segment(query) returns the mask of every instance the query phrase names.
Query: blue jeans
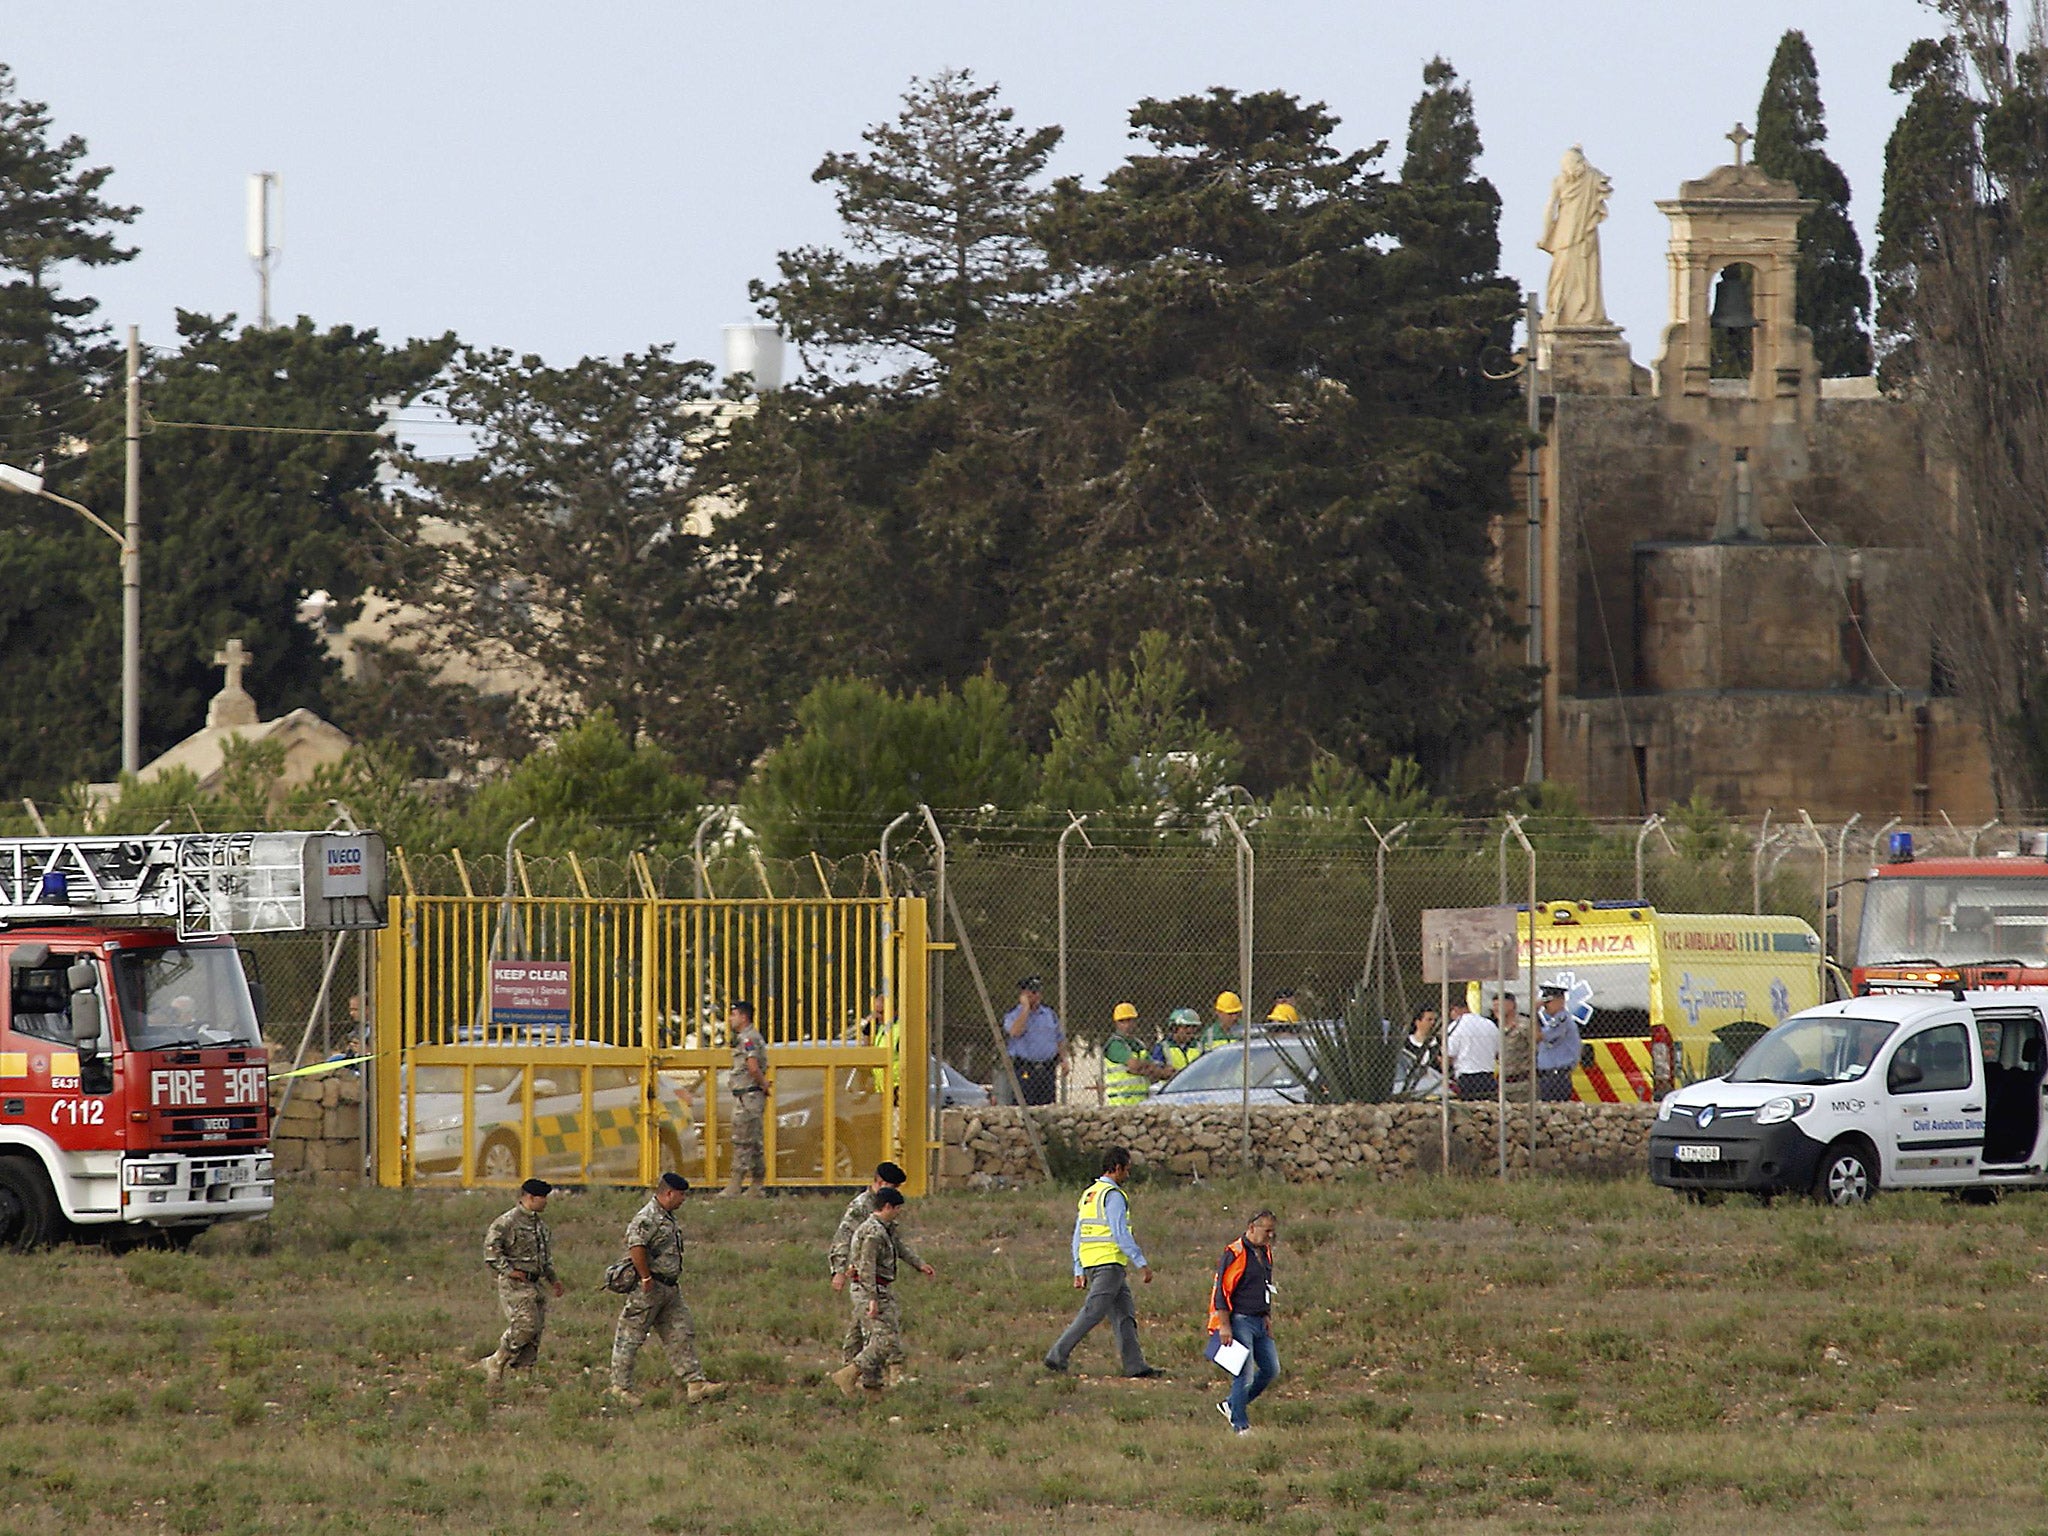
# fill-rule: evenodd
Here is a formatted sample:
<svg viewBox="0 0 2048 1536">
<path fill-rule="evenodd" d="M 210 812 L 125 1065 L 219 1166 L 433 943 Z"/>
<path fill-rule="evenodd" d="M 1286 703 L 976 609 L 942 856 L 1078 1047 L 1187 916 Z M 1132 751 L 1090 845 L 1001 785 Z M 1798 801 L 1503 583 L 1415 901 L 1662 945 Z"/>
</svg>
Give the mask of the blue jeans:
<svg viewBox="0 0 2048 1536">
<path fill-rule="evenodd" d="M 1231 1423 L 1235 1429 L 1248 1428 L 1248 1405 L 1271 1386 L 1280 1373 L 1277 1350 L 1271 1335 L 1268 1317 L 1233 1313 L 1230 1319 L 1233 1339 L 1251 1350 L 1251 1357 L 1235 1379 L 1228 1400 Z"/>
</svg>

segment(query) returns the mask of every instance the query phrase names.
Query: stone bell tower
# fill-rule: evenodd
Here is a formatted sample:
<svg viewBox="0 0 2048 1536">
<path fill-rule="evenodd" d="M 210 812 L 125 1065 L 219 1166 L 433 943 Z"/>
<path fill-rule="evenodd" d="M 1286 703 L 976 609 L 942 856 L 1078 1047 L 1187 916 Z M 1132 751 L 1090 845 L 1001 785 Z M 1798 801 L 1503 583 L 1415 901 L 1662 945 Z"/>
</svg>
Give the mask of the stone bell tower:
<svg viewBox="0 0 2048 1536">
<path fill-rule="evenodd" d="M 1658 392 L 1669 416 L 1702 422 L 1742 420 L 1749 428 L 1771 424 L 1812 425 L 1821 391 L 1810 331 L 1794 318 L 1799 221 L 1818 204 L 1800 197 L 1795 186 L 1742 161 L 1743 147 L 1751 136 L 1739 126 L 1728 136 L 1735 145 L 1736 160 L 1681 185 L 1679 197 L 1655 204 L 1670 219 L 1670 320 L 1657 366 Z"/>
<path fill-rule="evenodd" d="M 1522 522 L 1502 529 L 1504 583 L 1523 590 L 1523 565 L 1537 563 L 1530 617 L 1543 638 L 1542 769 L 1598 815 L 1641 816 L 1700 792 L 1737 815 L 1791 815 L 1982 819 L 1991 813 L 1989 766 L 1973 706 L 1959 697 L 1939 655 L 1926 552 L 1949 518 L 1942 471 L 1913 401 L 1882 396 L 1869 378 L 1823 379 L 1795 307 L 1800 221 L 1816 204 L 1742 159 L 1749 134 L 1737 128 L 1734 157 L 1655 204 L 1670 220 L 1670 308 L 1652 391 L 1621 387 L 1621 370 L 1556 366 L 1538 375 L 1543 417 L 1538 561 L 1518 560 Z M 1555 239 L 1554 290 L 1590 273 L 1591 247 Z M 1554 357 L 1590 330 L 1557 326 Z M 1510 775 L 1525 767 L 1510 741 L 1501 766 Z"/>
</svg>

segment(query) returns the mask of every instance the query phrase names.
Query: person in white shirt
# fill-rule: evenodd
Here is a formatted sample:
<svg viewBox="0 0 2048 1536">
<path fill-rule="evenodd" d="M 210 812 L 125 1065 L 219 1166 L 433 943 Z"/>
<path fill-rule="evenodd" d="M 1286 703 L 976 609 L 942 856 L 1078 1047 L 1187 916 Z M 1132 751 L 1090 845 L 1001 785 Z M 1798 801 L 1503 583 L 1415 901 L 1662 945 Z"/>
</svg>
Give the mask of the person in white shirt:
<svg viewBox="0 0 2048 1536">
<path fill-rule="evenodd" d="M 1462 1099 L 1493 1099 L 1496 1095 L 1501 1032 L 1492 1019 L 1470 1011 L 1463 996 L 1452 998 L 1446 1042 L 1450 1070 L 1458 1097 Z"/>
</svg>

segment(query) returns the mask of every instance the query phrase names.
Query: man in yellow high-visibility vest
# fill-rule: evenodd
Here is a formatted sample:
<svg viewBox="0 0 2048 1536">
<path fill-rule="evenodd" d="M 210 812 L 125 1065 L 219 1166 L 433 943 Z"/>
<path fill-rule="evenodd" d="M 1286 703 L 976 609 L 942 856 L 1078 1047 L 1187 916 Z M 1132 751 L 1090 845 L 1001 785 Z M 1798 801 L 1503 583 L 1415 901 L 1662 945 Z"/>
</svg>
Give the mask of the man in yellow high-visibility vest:
<svg viewBox="0 0 2048 1536">
<path fill-rule="evenodd" d="M 1165 1374 L 1146 1363 L 1140 1346 L 1134 1299 L 1126 1271 L 1136 1265 L 1145 1283 L 1151 1283 L 1152 1272 L 1128 1225 L 1128 1199 L 1121 1186 L 1130 1173 L 1130 1154 L 1125 1148 L 1112 1146 L 1102 1154 L 1102 1174 L 1080 1197 L 1072 1243 L 1074 1286 L 1086 1292 L 1081 1309 L 1042 1361 L 1048 1371 L 1065 1372 L 1072 1350 L 1099 1323 L 1112 1317 L 1124 1375 L 1147 1379 Z"/>
<path fill-rule="evenodd" d="M 1110 1106 L 1126 1106 L 1144 1103 L 1150 1091 L 1150 1080 L 1162 1080 L 1172 1074 L 1151 1060 L 1132 1032 L 1138 1018 L 1138 1009 L 1130 1002 L 1120 1002 L 1114 1008 L 1112 1032 L 1103 1049 L 1103 1082 L 1105 1103 Z"/>
</svg>

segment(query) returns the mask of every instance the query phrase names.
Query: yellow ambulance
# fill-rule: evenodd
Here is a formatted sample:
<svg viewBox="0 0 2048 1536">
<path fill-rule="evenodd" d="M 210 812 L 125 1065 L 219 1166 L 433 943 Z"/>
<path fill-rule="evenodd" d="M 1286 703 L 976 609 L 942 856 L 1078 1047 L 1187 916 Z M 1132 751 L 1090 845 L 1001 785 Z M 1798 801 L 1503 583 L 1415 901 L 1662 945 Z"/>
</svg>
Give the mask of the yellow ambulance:
<svg viewBox="0 0 2048 1536">
<path fill-rule="evenodd" d="M 1753 1041 L 1791 1015 L 1822 1002 L 1821 943 L 1810 926 L 1794 917 L 1662 913 L 1638 903 L 1551 901 L 1538 903 L 1532 956 L 1526 915 L 1522 920 L 1521 981 L 1503 989 L 1515 994 L 1526 1018 L 1533 988 L 1561 987 L 1584 1044 L 1574 1079 L 1574 1097 L 1580 1102 L 1649 1102 L 1659 1089 L 1714 1077 L 1728 1070 Z"/>
</svg>

